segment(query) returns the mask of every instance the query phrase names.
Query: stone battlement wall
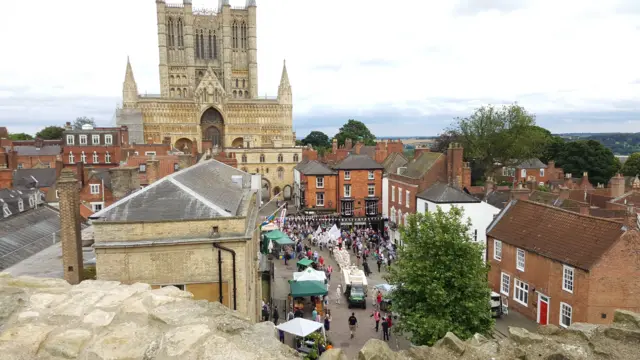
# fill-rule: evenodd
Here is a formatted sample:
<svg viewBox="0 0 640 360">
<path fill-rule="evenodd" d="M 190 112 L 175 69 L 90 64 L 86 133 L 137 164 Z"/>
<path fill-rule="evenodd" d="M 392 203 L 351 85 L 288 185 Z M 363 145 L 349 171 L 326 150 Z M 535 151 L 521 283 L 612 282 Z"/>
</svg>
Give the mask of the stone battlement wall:
<svg viewBox="0 0 640 360">
<path fill-rule="evenodd" d="M 73 287 L 63 280 L 27 277 L 14 278 L 5 273 L 0 273 L 0 356 L 3 360 L 34 359 L 233 359 L 285 360 L 300 358 L 295 351 L 277 340 L 273 322 L 254 323 L 218 303 L 192 300 L 192 295 L 172 287 L 152 290 L 148 284 L 123 285 L 118 282 L 87 280 Z M 384 341 L 370 340 L 359 353 L 358 360 L 379 360 L 529 359 L 559 360 L 564 359 L 637 359 L 640 340 L 640 314 L 618 310 L 612 326 L 603 326 L 577 323 L 566 329 L 550 326 L 542 327 L 537 334 L 518 328 L 510 328 L 510 338 L 495 341 L 477 334 L 470 340 L 462 341 L 450 333 L 433 347 L 415 347 L 407 351 L 392 352 Z M 348 360 L 339 348 L 324 353 L 320 360 Z"/>
</svg>

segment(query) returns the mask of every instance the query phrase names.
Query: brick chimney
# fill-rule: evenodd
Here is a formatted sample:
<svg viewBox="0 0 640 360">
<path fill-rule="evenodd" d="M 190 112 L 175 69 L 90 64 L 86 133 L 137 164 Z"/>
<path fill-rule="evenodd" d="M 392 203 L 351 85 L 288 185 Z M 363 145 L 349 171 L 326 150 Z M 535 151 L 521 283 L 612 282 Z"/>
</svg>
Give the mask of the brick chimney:
<svg viewBox="0 0 640 360">
<path fill-rule="evenodd" d="M 610 179 L 610 196 L 615 198 L 620 196 L 624 194 L 625 192 L 625 180 L 621 173 L 620 175 L 620 172 Z"/>
<path fill-rule="evenodd" d="M 518 183 L 516 188 L 512 189 L 511 192 L 511 197 L 512 199 L 523 200 L 527 200 L 529 197 L 530 191 L 527 187 L 523 187 L 521 183 Z"/>
<path fill-rule="evenodd" d="M 77 180 L 79 180 L 81 184 L 81 187 L 84 187 L 85 183 L 84 163 L 81 161 L 76 163 L 76 172 Z"/>
<path fill-rule="evenodd" d="M 414 151 L 414 158 L 418 158 L 422 153 L 430 152 L 431 149 L 429 147 L 425 146 L 419 146 L 421 147 L 416 147 Z"/>
<path fill-rule="evenodd" d="M 582 202 L 579 206 L 579 213 L 583 215 L 590 215 L 590 205 L 588 204 L 582 204 Z"/>
<path fill-rule="evenodd" d="M 56 179 L 60 177 L 63 167 L 63 161 L 60 159 L 56 159 L 55 164 L 56 175 Z"/>
<path fill-rule="evenodd" d="M 459 188 L 461 188 L 462 184 L 463 166 L 463 150 L 462 146 L 458 143 L 450 143 L 447 152 L 447 180 L 449 185 Z"/>
<path fill-rule="evenodd" d="M 353 148 L 353 144 L 352 139 L 348 138 L 344 140 L 346 141 L 345 142 L 344 147 L 347 150 L 351 150 Z"/>
<path fill-rule="evenodd" d="M 333 138 L 332 143 L 332 154 L 336 154 L 337 152 L 338 146 L 338 142 L 336 138 Z"/>
<path fill-rule="evenodd" d="M 566 187 L 561 187 L 559 193 L 559 198 L 562 199 L 568 199 L 570 195 L 570 189 Z"/>
<path fill-rule="evenodd" d="M 66 122 L 65 126 L 65 130 L 72 130 L 72 127 L 71 122 Z"/>
<path fill-rule="evenodd" d="M 0 169 L 4 168 L 8 168 L 8 155 L 6 152 L 5 148 L 2 146 L 0 146 Z"/>
<path fill-rule="evenodd" d="M 485 184 L 484 191 L 485 189 L 485 195 L 487 195 L 493 192 L 495 183 L 493 177 L 487 177 Z"/>
<path fill-rule="evenodd" d="M 360 141 L 357 141 L 355 145 L 355 153 L 356 155 L 360 155 L 361 149 L 364 144 Z"/>
<path fill-rule="evenodd" d="M 155 182 L 159 179 L 159 160 L 156 160 L 154 155 L 151 159 L 146 160 L 146 166 L 147 180 L 149 185 Z"/>
<path fill-rule="evenodd" d="M 581 179 L 579 184 L 581 189 L 593 189 L 593 187 L 589 181 L 588 174 L 588 172 L 583 172 L 583 176 Z"/>
<path fill-rule="evenodd" d="M 64 279 L 73 285 L 81 283 L 83 274 L 83 258 L 81 236 L 79 200 L 79 194 L 77 180 L 74 173 L 70 168 L 62 169 L 60 178 L 57 181 L 56 189 L 58 190 L 59 198 L 60 231 Z"/>
</svg>

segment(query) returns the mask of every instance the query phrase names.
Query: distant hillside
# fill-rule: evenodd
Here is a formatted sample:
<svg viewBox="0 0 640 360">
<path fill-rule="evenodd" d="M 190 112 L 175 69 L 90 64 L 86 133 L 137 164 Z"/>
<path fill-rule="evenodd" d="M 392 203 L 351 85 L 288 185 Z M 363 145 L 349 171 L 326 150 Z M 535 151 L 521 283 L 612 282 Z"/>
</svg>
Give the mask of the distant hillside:
<svg viewBox="0 0 640 360">
<path fill-rule="evenodd" d="M 640 133 L 568 133 L 566 134 L 556 134 L 559 136 L 568 141 L 581 140 L 595 140 L 600 142 L 605 146 L 612 150 L 613 153 L 617 155 L 629 155 L 635 152 L 640 152 Z"/>
</svg>

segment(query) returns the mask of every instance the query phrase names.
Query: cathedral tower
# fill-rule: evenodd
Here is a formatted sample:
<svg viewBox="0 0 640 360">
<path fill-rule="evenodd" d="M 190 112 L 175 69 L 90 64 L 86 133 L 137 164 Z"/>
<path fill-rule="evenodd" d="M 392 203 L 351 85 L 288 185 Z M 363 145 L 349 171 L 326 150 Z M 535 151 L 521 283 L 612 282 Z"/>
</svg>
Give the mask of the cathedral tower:
<svg viewBox="0 0 640 360">
<path fill-rule="evenodd" d="M 130 62 L 129 57 L 127 57 L 127 63 L 126 68 L 125 79 L 123 83 L 123 107 L 126 108 L 135 107 L 138 97 L 138 92 L 137 87 Z"/>
</svg>

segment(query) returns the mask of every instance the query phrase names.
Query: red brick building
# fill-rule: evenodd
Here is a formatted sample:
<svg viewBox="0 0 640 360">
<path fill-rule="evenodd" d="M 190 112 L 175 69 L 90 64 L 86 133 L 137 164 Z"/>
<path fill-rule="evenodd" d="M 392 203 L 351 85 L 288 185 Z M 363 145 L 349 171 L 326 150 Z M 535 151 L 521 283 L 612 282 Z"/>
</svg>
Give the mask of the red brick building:
<svg viewBox="0 0 640 360">
<path fill-rule="evenodd" d="M 318 160 L 324 163 L 331 164 L 337 164 L 351 154 L 356 155 L 366 155 L 380 164 L 392 153 L 403 153 L 404 149 L 403 143 L 399 140 L 380 140 L 374 145 L 365 145 L 359 141 L 355 143 L 350 139 L 346 139 L 344 145 L 340 146 L 338 144 L 337 139 L 333 139 L 331 152 L 328 152 L 320 156 L 316 150 L 309 148 L 303 150 L 303 159 L 310 160 Z"/>
<path fill-rule="evenodd" d="M 382 186 L 383 166 L 367 155 L 357 155 L 351 154 L 332 168 L 337 171 L 337 198 L 336 200 L 339 204 L 337 211 L 342 217 L 351 216 L 355 217 L 378 216 L 382 213 Z"/>
<path fill-rule="evenodd" d="M 555 161 L 549 161 L 546 166 L 543 162 L 536 158 L 526 160 L 514 167 L 505 167 L 501 168 L 500 173 L 495 175 L 498 180 L 525 184 L 526 183 L 535 183 L 536 185 L 547 184 L 551 181 L 563 180 L 564 174 L 562 168 L 555 167 Z"/>
<path fill-rule="evenodd" d="M 296 205 L 301 209 L 318 213 L 336 213 L 338 204 L 337 200 L 338 196 L 337 185 L 337 172 L 332 169 L 328 166 L 316 160 L 304 160 L 294 168 L 300 173 L 300 184 L 298 188 L 300 203 Z"/>
<path fill-rule="evenodd" d="M 119 165 L 123 158 L 123 148 L 127 148 L 129 143 L 128 134 L 128 130 L 126 126 L 118 127 L 110 127 L 94 128 L 90 125 L 84 125 L 83 129 L 77 130 L 71 128 L 71 124 L 67 122 L 63 137 L 64 145 L 62 159 L 65 166 L 71 166 L 81 162 L 96 168 L 110 168 Z"/>
<path fill-rule="evenodd" d="M 129 156 L 125 164 L 126 166 L 138 168 L 139 185 L 146 186 L 166 176 L 195 164 L 195 159 L 191 154 L 179 155 L 175 155 L 165 155 L 151 156 L 137 155 Z"/>
<path fill-rule="evenodd" d="M 489 281 L 493 290 L 502 294 L 511 311 L 516 311 L 541 324 L 553 324 L 565 327 L 574 322 L 601 323 L 611 323 L 615 309 L 640 311 L 640 297 L 632 295 L 640 293 L 640 266 L 640 237 L 636 229 L 628 230 L 621 222 L 585 215 L 530 201 L 514 200 L 508 204 L 487 229 L 487 259 L 491 266 Z"/>
</svg>

